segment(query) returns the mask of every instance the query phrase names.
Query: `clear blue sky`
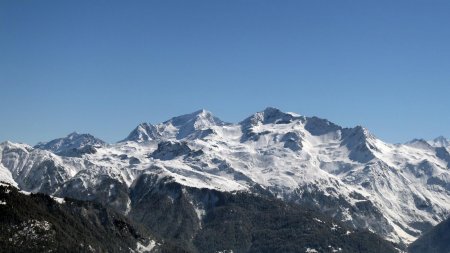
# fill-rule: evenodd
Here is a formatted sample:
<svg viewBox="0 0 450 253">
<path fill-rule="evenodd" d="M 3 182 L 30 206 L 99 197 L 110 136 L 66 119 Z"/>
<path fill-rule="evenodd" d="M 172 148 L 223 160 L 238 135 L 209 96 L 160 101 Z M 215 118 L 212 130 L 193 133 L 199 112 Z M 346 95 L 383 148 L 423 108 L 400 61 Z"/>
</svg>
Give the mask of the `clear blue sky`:
<svg viewBox="0 0 450 253">
<path fill-rule="evenodd" d="M 56 1 L 1 0 L 0 6 L 0 141 L 9 140 L 32 144 L 66 135 L 71 131 L 87 132 L 111 142 L 121 140 L 140 122 L 158 123 L 174 116 L 204 108 L 226 121 L 237 122 L 255 112 L 271 106 L 309 116 L 319 116 L 344 126 L 363 125 L 384 141 L 402 142 L 415 138 L 431 138 L 441 134 L 450 137 L 450 0 L 336 1 L 215 0 L 195 1 L 148 0 L 144 1 Z"/>
</svg>

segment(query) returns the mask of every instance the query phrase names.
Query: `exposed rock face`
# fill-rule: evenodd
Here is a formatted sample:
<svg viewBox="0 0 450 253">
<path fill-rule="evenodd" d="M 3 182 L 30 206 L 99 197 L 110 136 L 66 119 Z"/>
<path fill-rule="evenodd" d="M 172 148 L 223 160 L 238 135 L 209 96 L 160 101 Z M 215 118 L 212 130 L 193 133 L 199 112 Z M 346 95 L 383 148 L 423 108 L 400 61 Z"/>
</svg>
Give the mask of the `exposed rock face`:
<svg viewBox="0 0 450 253">
<path fill-rule="evenodd" d="M 189 147 L 186 142 L 182 142 L 164 141 L 166 142 L 162 142 L 158 143 L 158 147 L 151 155 L 152 158 L 163 160 L 171 160 L 177 157 L 184 155 L 188 155 L 192 151 Z"/>
</svg>

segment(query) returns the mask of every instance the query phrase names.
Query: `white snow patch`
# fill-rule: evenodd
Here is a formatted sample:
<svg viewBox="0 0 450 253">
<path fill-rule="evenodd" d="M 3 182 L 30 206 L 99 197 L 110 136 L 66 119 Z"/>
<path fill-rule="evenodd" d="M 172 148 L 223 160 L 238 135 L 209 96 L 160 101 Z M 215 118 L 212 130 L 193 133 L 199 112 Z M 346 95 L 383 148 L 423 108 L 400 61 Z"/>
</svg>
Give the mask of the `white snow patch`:
<svg viewBox="0 0 450 253">
<path fill-rule="evenodd" d="M 156 245 L 157 245 L 155 241 L 152 240 L 151 239 L 147 245 L 144 245 L 137 241 L 136 250 L 135 252 L 139 253 L 150 252 L 154 249 Z"/>
<path fill-rule="evenodd" d="M 325 223 L 323 221 L 317 218 L 313 218 L 313 220 L 320 223 Z"/>
<path fill-rule="evenodd" d="M 333 231 L 338 230 L 336 229 L 340 228 L 338 225 L 333 223 L 331 228 L 329 228 Z"/>
<path fill-rule="evenodd" d="M 19 193 L 26 195 L 30 195 L 31 193 L 31 192 L 20 190 Z"/>
<path fill-rule="evenodd" d="M 11 172 L 1 164 L 1 156 L 0 158 L 0 184 L 3 186 L 8 186 L 6 185 L 9 184 L 17 188 L 18 186 L 14 179 L 13 178 Z M 7 184 L 3 184 L 6 183 L 7 183 Z M 5 183 L 2 183 L 3 182 Z"/>
<path fill-rule="evenodd" d="M 64 204 L 65 202 L 64 198 L 57 197 L 51 196 L 53 200 L 60 204 Z"/>
<path fill-rule="evenodd" d="M 411 236 L 411 235 L 407 233 L 396 224 L 395 223 L 391 223 L 391 224 L 398 235 L 404 239 L 405 243 L 409 244 L 410 243 L 414 242 L 417 238 L 418 237 Z"/>
<path fill-rule="evenodd" d="M 127 206 L 125 211 L 125 215 L 128 215 L 131 210 L 131 199 L 128 199 L 127 202 Z"/>
<path fill-rule="evenodd" d="M 331 252 L 341 252 L 342 250 L 343 249 L 339 247 L 335 248 L 333 246 L 329 245 L 328 248 L 330 248 Z"/>
<path fill-rule="evenodd" d="M 194 205 L 194 208 L 196 213 L 199 220 L 201 221 L 204 216 L 205 216 L 206 212 L 205 210 L 200 207 L 198 207 Z"/>
</svg>

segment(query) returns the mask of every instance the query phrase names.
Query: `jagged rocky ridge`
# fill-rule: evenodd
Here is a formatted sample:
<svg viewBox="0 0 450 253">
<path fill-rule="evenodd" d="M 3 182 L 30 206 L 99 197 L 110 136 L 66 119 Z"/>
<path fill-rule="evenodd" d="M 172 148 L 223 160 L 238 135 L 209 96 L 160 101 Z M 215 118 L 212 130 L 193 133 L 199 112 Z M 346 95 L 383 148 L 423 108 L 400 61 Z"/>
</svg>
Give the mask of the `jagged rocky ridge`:
<svg viewBox="0 0 450 253">
<path fill-rule="evenodd" d="M 418 140 L 405 144 L 388 144 L 378 139 L 364 127 L 344 128 L 323 119 L 282 112 L 274 108 L 268 108 L 236 124 L 225 123 L 203 110 L 178 117 L 156 125 L 144 123 L 132 131 L 128 137 L 119 143 L 97 146 L 94 152 L 87 152 L 74 156 L 58 155 L 52 152 L 22 144 L 6 142 L 0 145 L 0 175 L 25 190 L 85 200 L 93 200 L 112 207 L 126 215 L 134 214 L 132 190 L 142 175 L 151 175 L 159 180 L 168 179 L 187 187 L 225 192 L 237 192 L 258 193 L 260 189 L 286 201 L 314 207 L 354 228 L 368 229 L 394 242 L 408 243 L 447 217 L 450 210 L 450 195 L 449 148 L 442 139 L 429 142 Z"/>
</svg>

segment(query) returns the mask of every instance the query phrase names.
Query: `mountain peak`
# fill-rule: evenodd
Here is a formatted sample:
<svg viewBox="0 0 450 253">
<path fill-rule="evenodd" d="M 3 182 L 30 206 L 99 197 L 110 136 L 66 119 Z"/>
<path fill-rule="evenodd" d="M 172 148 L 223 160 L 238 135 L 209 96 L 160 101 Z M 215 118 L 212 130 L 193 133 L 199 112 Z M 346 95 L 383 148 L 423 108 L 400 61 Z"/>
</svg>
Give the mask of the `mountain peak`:
<svg viewBox="0 0 450 253">
<path fill-rule="evenodd" d="M 151 124 L 143 122 L 138 125 L 128 136 L 128 137 L 121 141 L 119 142 L 128 141 L 143 142 L 157 139 L 159 136 L 159 134 L 155 126 Z"/>
<path fill-rule="evenodd" d="M 16 143 L 8 140 L 0 143 L 0 147 L 2 147 L 17 148 L 27 150 L 29 150 L 33 148 L 29 145 L 24 143 Z"/>
<path fill-rule="evenodd" d="M 316 136 L 326 134 L 328 133 L 343 129 L 341 127 L 331 122 L 326 119 L 315 117 L 307 117 L 305 125 L 305 129 L 311 133 L 311 134 Z"/>
<path fill-rule="evenodd" d="M 166 128 L 175 128 L 175 131 L 171 132 L 176 136 L 176 139 L 181 139 L 185 138 L 189 136 L 205 136 L 199 132 L 210 130 L 214 126 L 223 126 L 228 124 L 214 116 L 211 112 L 206 110 L 202 109 L 192 113 L 186 114 L 172 118 L 162 124 Z"/>
<path fill-rule="evenodd" d="M 202 109 L 196 111 L 191 114 L 194 114 L 199 116 L 212 115 L 212 114 L 211 112 L 206 110 L 202 108 Z"/>
<path fill-rule="evenodd" d="M 204 109 L 201 109 L 194 112 L 186 114 L 171 118 L 171 119 L 163 123 L 166 123 L 164 124 L 170 123 L 175 126 L 179 126 L 187 124 L 189 122 L 204 121 L 202 122 L 207 123 L 219 125 L 223 125 L 223 122 L 212 114 L 212 113 Z"/>
<path fill-rule="evenodd" d="M 283 112 L 279 109 L 274 107 L 269 106 L 267 107 L 262 111 L 265 113 L 279 113 Z"/>
<path fill-rule="evenodd" d="M 438 141 L 447 140 L 446 137 L 445 137 L 441 135 L 437 137 L 433 140 Z"/>
<path fill-rule="evenodd" d="M 359 125 L 353 128 L 352 127 L 353 132 L 358 136 L 360 136 L 360 138 L 365 140 L 366 142 L 369 141 L 377 139 L 368 129 L 362 126 Z"/>
<path fill-rule="evenodd" d="M 42 143 L 38 143 L 34 148 L 45 149 L 43 150 L 48 150 L 56 154 L 63 154 L 74 149 L 78 149 L 82 148 L 86 146 L 91 146 L 98 145 L 102 146 L 107 143 L 102 140 L 97 138 L 89 134 L 79 134 L 76 132 L 72 132 L 65 137 L 52 140 L 52 141 Z"/>
<path fill-rule="evenodd" d="M 368 129 L 361 126 L 357 126 L 353 128 L 346 128 L 342 129 L 342 144 L 346 146 L 350 150 L 349 157 L 351 160 L 360 162 L 365 163 L 375 158 L 374 151 L 379 151 L 375 141 L 376 137 L 371 134 Z"/>
<path fill-rule="evenodd" d="M 139 124 L 129 135 L 124 141 L 134 141 L 141 142 L 165 138 L 171 138 L 182 139 L 187 137 L 196 138 L 203 137 L 212 132 L 211 127 L 216 126 L 223 126 L 228 124 L 216 117 L 210 112 L 204 109 L 200 109 L 191 113 L 186 114 L 172 118 L 162 123 L 155 125 L 144 123 Z"/>
<path fill-rule="evenodd" d="M 428 141 L 429 144 L 434 147 L 449 147 L 450 145 L 450 140 L 449 140 L 443 136 L 439 136 L 434 139 L 430 141 Z"/>
<path fill-rule="evenodd" d="M 298 115 L 293 113 L 285 112 L 273 107 L 268 107 L 261 111 L 256 113 L 247 118 L 243 121 L 240 124 L 246 127 L 253 126 L 251 125 L 266 124 L 284 124 L 289 123 L 296 119 L 299 119 L 301 116 Z"/>
<path fill-rule="evenodd" d="M 78 132 L 74 131 L 72 132 L 65 137 L 66 139 L 70 139 L 71 140 L 79 138 L 84 136 L 87 137 L 93 137 L 92 135 L 88 134 L 79 134 Z"/>
<path fill-rule="evenodd" d="M 413 147 L 425 149 L 431 149 L 433 148 L 431 144 L 427 141 L 423 139 L 418 139 L 416 138 L 404 144 Z"/>
</svg>

